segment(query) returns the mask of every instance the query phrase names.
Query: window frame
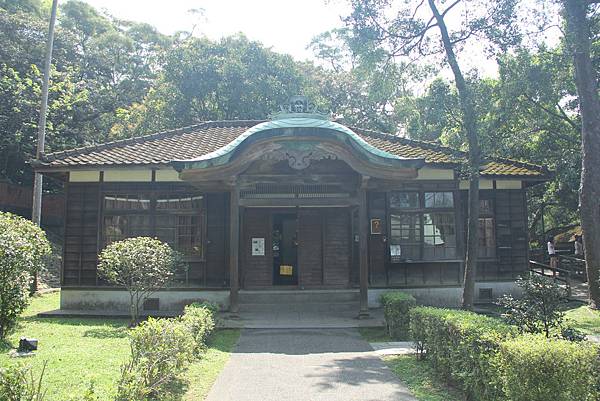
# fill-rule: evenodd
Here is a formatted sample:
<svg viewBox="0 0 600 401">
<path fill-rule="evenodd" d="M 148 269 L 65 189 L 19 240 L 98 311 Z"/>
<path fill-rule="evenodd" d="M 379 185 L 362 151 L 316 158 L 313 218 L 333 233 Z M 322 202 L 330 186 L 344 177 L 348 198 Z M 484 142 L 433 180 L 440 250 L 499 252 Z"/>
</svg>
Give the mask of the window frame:
<svg viewBox="0 0 600 401">
<path fill-rule="evenodd" d="M 163 189 L 159 190 L 155 189 L 136 189 L 128 190 L 121 188 L 118 189 L 103 189 L 100 193 L 100 214 L 101 218 L 99 226 L 99 244 L 102 250 L 107 245 L 106 236 L 106 217 L 115 216 L 128 216 L 141 215 L 150 217 L 150 236 L 158 238 L 157 231 L 161 229 L 157 224 L 157 217 L 166 215 L 185 216 L 196 216 L 199 220 L 201 241 L 201 255 L 183 254 L 185 262 L 202 263 L 206 263 L 207 246 L 208 242 L 207 235 L 206 194 L 192 189 L 179 189 L 175 190 Z M 106 197 L 111 195 L 118 196 L 129 196 L 133 195 L 137 196 L 144 197 L 150 200 L 150 207 L 146 209 L 110 209 L 106 208 Z M 167 196 L 172 198 L 179 197 L 181 198 L 201 196 L 200 205 L 199 209 L 157 209 L 157 200 Z M 177 241 L 175 250 L 179 251 L 179 244 Z M 176 224 L 172 229 L 177 229 L 178 225 Z M 128 233 L 124 238 L 130 238 Z M 175 240 L 179 240 L 177 234 Z"/>
<path fill-rule="evenodd" d="M 387 244 L 387 260 L 390 264 L 413 263 L 425 263 L 429 262 L 433 263 L 454 261 L 458 260 L 458 255 L 460 247 L 458 243 L 459 237 L 458 224 L 458 220 L 459 195 L 457 189 L 441 189 L 437 190 L 429 189 L 408 189 L 406 190 L 395 190 L 387 192 L 386 206 L 387 208 L 387 233 L 388 237 Z M 425 258 L 425 214 L 438 214 L 442 213 L 452 214 L 454 221 L 454 256 L 445 258 Z M 390 246 L 398 244 L 392 240 L 392 234 L 391 223 L 392 215 L 396 216 L 407 215 L 416 215 L 420 226 L 419 241 L 419 258 L 393 260 L 391 254 Z M 417 208 L 403 208 L 393 207 L 391 203 L 391 194 L 395 192 L 403 192 L 418 193 L 419 203 Z M 452 207 L 425 207 L 425 193 L 452 193 Z"/>
<path fill-rule="evenodd" d="M 481 239 L 482 241 L 481 230 L 479 233 L 478 258 L 488 260 L 493 260 L 497 258 L 497 235 L 496 212 L 496 200 L 493 198 L 483 197 L 485 198 L 480 198 L 480 205 L 478 221 L 478 228 L 480 228 L 481 221 L 485 219 L 491 219 L 492 223 L 493 247 L 481 247 Z M 490 208 L 486 210 L 482 210 L 481 205 L 482 201 L 490 202 Z M 488 255 L 487 251 L 483 254 L 479 251 L 482 249 L 492 249 L 492 255 Z"/>
</svg>

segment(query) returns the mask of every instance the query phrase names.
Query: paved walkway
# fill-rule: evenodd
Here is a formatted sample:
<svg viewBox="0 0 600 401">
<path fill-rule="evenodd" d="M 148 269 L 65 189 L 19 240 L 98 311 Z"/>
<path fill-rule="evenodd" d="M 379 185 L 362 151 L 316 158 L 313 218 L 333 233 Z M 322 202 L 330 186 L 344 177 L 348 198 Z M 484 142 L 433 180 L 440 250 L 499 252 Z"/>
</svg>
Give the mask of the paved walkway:
<svg viewBox="0 0 600 401">
<path fill-rule="evenodd" d="M 356 329 L 244 329 L 239 342 L 224 369 L 219 376 L 207 397 L 207 401 L 327 401 L 332 400 L 359 401 L 417 401 L 385 365 L 367 342 L 362 339 Z"/>
</svg>

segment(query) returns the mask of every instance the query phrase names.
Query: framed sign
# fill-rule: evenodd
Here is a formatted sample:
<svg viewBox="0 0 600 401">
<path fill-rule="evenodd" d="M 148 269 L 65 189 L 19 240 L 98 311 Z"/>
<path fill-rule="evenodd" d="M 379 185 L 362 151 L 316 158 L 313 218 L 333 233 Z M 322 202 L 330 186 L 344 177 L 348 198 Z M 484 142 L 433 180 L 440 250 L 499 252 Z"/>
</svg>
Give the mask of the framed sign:
<svg viewBox="0 0 600 401">
<path fill-rule="evenodd" d="M 280 275 L 291 276 L 293 275 L 293 266 L 289 265 L 280 265 Z"/>
<path fill-rule="evenodd" d="M 252 238 L 252 256 L 264 256 L 265 254 L 265 239 L 263 238 Z"/>
<path fill-rule="evenodd" d="M 370 233 L 373 234 L 382 234 L 382 228 L 381 219 L 377 218 L 370 220 Z"/>
</svg>

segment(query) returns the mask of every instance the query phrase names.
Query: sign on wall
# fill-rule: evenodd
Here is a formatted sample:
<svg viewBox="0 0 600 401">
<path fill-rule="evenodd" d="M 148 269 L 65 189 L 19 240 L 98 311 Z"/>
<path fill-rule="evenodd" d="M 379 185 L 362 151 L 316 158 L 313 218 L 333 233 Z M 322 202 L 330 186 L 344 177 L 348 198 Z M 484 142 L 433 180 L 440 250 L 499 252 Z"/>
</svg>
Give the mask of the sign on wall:
<svg viewBox="0 0 600 401">
<path fill-rule="evenodd" d="M 382 228 L 381 219 L 376 218 L 370 220 L 371 225 L 370 223 L 371 231 L 370 229 L 371 234 L 382 234 Z"/>
<path fill-rule="evenodd" d="M 252 238 L 252 256 L 264 256 L 265 254 L 265 239 L 263 238 Z"/>
</svg>

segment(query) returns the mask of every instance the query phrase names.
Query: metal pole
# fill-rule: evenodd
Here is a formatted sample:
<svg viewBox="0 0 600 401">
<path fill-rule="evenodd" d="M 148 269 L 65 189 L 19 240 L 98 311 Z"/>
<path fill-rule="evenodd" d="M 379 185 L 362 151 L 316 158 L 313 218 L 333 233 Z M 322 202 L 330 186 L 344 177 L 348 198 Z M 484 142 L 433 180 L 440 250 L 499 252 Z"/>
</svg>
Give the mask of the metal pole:
<svg viewBox="0 0 600 401">
<path fill-rule="evenodd" d="M 36 159 L 40 160 L 44 152 L 45 146 L 45 133 L 49 83 L 50 71 L 53 47 L 54 35 L 54 30 L 57 11 L 58 0 L 53 0 L 50 19 L 48 40 L 46 50 L 46 55 L 43 80 L 42 93 L 42 98 L 39 119 Z M 34 181 L 33 198 L 32 221 L 39 226 L 41 222 L 41 214 L 42 192 L 43 176 L 36 171 Z"/>
<path fill-rule="evenodd" d="M 38 129 L 38 137 L 36 155 L 36 160 L 40 160 L 44 152 L 45 146 L 45 133 L 49 83 L 50 71 L 54 37 L 54 30 L 57 12 L 58 0 L 53 0 L 50 19 L 48 40 L 46 50 L 46 54 L 42 90 L 42 98 L 40 110 Z M 37 226 L 41 226 L 41 217 L 42 195 L 43 177 L 39 172 L 35 172 L 34 177 L 32 220 Z M 33 276 L 30 291 L 32 294 L 36 292 L 38 287 L 38 276 L 36 271 Z"/>
</svg>

